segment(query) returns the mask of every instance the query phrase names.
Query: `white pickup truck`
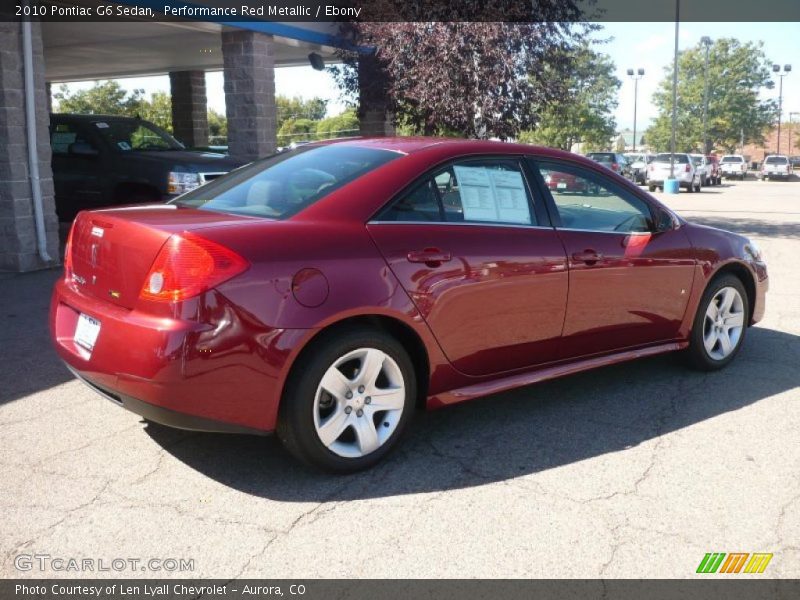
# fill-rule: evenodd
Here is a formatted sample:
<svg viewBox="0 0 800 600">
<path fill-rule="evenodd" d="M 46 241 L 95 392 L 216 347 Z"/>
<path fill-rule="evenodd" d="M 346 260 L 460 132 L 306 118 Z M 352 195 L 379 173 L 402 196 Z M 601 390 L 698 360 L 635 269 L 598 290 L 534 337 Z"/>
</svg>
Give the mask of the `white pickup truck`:
<svg viewBox="0 0 800 600">
<path fill-rule="evenodd" d="M 696 168 L 690 156 L 684 153 L 674 153 L 674 167 L 673 172 L 674 178 L 678 180 L 679 186 L 690 192 L 700 192 L 702 183 L 701 174 Z M 670 178 L 670 167 L 671 157 L 670 153 L 661 153 L 656 155 L 648 166 L 647 175 L 647 183 L 649 191 L 653 192 L 658 188 L 663 189 L 665 180 Z"/>
<path fill-rule="evenodd" d="M 742 155 L 726 155 L 721 158 L 720 165 L 721 176 L 729 179 L 732 178 L 737 178 L 741 180 L 744 180 L 748 172 L 748 167 L 747 162 Z"/>
<path fill-rule="evenodd" d="M 759 174 L 759 178 L 763 181 L 772 178 L 788 179 L 792 173 L 792 166 L 787 156 L 783 155 L 773 155 L 767 157 L 762 164 Z"/>
</svg>

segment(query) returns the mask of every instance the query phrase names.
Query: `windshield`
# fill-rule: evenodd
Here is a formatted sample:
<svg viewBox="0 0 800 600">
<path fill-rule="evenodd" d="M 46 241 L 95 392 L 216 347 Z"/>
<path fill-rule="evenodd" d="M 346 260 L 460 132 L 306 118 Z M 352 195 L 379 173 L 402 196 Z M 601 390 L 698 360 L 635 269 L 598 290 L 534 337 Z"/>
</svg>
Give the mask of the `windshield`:
<svg viewBox="0 0 800 600">
<path fill-rule="evenodd" d="M 335 144 L 325 146 L 303 147 L 266 158 L 236 170 L 175 199 L 171 202 L 178 205 L 243 215 L 280 219 L 288 218 L 306 208 L 337 189 L 392 160 L 403 155 L 396 152 Z"/>
<path fill-rule="evenodd" d="M 744 162 L 742 157 L 734 156 L 726 156 L 724 157 L 723 157 L 721 162 L 724 163 L 740 163 Z"/>
<path fill-rule="evenodd" d="M 786 157 L 780 156 L 771 156 L 773 157 L 768 157 L 765 162 L 768 164 L 788 164 L 788 160 Z"/>
<path fill-rule="evenodd" d="M 664 162 L 669 163 L 671 155 L 670 153 L 660 153 L 654 158 L 654 162 Z M 674 162 L 678 164 L 688 164 L 688 159 L 686 154 L 674 154 Z"/>
<path fill-rule="evenodd" d="M 183 146 L 167 133 L 151 123 L 137 119 L 94 121 L 94 126 L 99 134 L 114 148 L 123 152 L 139 151 L 184 150 Z"/>
</svg>

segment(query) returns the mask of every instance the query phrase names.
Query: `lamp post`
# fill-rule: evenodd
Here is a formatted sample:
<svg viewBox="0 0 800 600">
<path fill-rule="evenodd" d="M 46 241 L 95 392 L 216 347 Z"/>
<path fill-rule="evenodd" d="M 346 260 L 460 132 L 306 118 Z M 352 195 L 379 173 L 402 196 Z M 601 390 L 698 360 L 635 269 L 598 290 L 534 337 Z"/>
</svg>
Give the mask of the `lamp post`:
<svg viewBox="0 0 800 600">
<path fill-rule="evenodd" d="M 780 155 L 781 120 L 782 122 L 782 90 L 783 78 L 791 72 L 792 66 L 788 64 L 783 65 L 783 72 L 781 72 L 781 66 L 778 64 L 773 64 L 772 67 L 773 72 L 780 78 L 779 87 L 779 100 L 778 121 L 777 144 L 777 149 L 776 153 Z"/>
<path fill-rule="evenodd" d="M 643 77 L 645 72 L 643 68 L 638 68 L 635 73 L 633 69 L 627 69 L 627 73 L 634 81 L 635 86 L 634 99 L 633 135 L 633 151 L 636 151 L 637 116 L 638 88 L 638 81 Z"/>
<path fill-rule="evenodd" d="M 707 36 L 703 36 L 700 41 L 700 44 L 705 47 L 704 87 L 703 127 L 703 144 L 704 154 L 708 155 L 710 150 L 707 133 L 708 97 L 709 89 L 709 79 L 708 75 L 709 59 L 709 53 L 712 42 L 711 38 Z"/>
<path fill-rule="evenodd" d="M 670 145 L 670 184 L 672 193 L 678 193 L 675 187 L 677 183 L 674 176 L 674 156 L 676 148 L 677 103 L 678 64 L 678 57 L 680 10 L 680 0 L 676 0 L 675 5 L 675 35 L 674 46 L 673 69 L 672 94 L 671 136 Z M 667 192 L 666 181 L 664 191 Z"/>
</svg>

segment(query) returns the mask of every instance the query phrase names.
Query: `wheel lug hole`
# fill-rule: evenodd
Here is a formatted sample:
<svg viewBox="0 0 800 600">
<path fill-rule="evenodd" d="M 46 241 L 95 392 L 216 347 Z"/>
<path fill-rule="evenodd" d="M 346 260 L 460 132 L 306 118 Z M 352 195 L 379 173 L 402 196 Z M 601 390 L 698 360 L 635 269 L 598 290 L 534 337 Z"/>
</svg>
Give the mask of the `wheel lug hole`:
<svg viewBox="0 0 800 600">
<path fill-rule="evenodd" d="M 346 391 L 345 397 L 348 399 L 352 399 L 353 395 L 352 391 L 348 391 L 347 393 Z"/>
<path fill-rule="evenodd" d="M 344 411 L 346 414 L 350 414 L 352 411 L 352 407 L 348 406 L 346 407 L 345 407 Z"/>
<path fill-rule="evenodd" d="M 363 410 L 359 409 L 356 413 L 357 416 L 359 417 L 363 416 Z"/>
<path fill-rule="evenodd" d="M 362 385 L 358 387 L 358 391 L 359 393 L 363 393 L 365 390 L 365 386 Z"/>
<path fill-rule="evenodd" d="M 367 396 L 365 399 L 365 404 L 371 404 L 371 397 Z"/>
</svg>

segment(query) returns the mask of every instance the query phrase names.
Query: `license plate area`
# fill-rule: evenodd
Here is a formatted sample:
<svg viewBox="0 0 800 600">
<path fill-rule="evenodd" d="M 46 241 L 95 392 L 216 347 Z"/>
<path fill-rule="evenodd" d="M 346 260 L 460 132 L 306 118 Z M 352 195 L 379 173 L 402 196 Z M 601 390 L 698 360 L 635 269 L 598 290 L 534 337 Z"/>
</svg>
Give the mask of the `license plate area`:
<svg viewBox="0 0 800 600">
<path fill-rule="evenodd" d="M 90 352 L 93 350 L 100 332 L 101 325 L 100 321 L 81 312 L 78 319 L 74 335 L 74 342 L 81 347 Z"/>
</svg>

